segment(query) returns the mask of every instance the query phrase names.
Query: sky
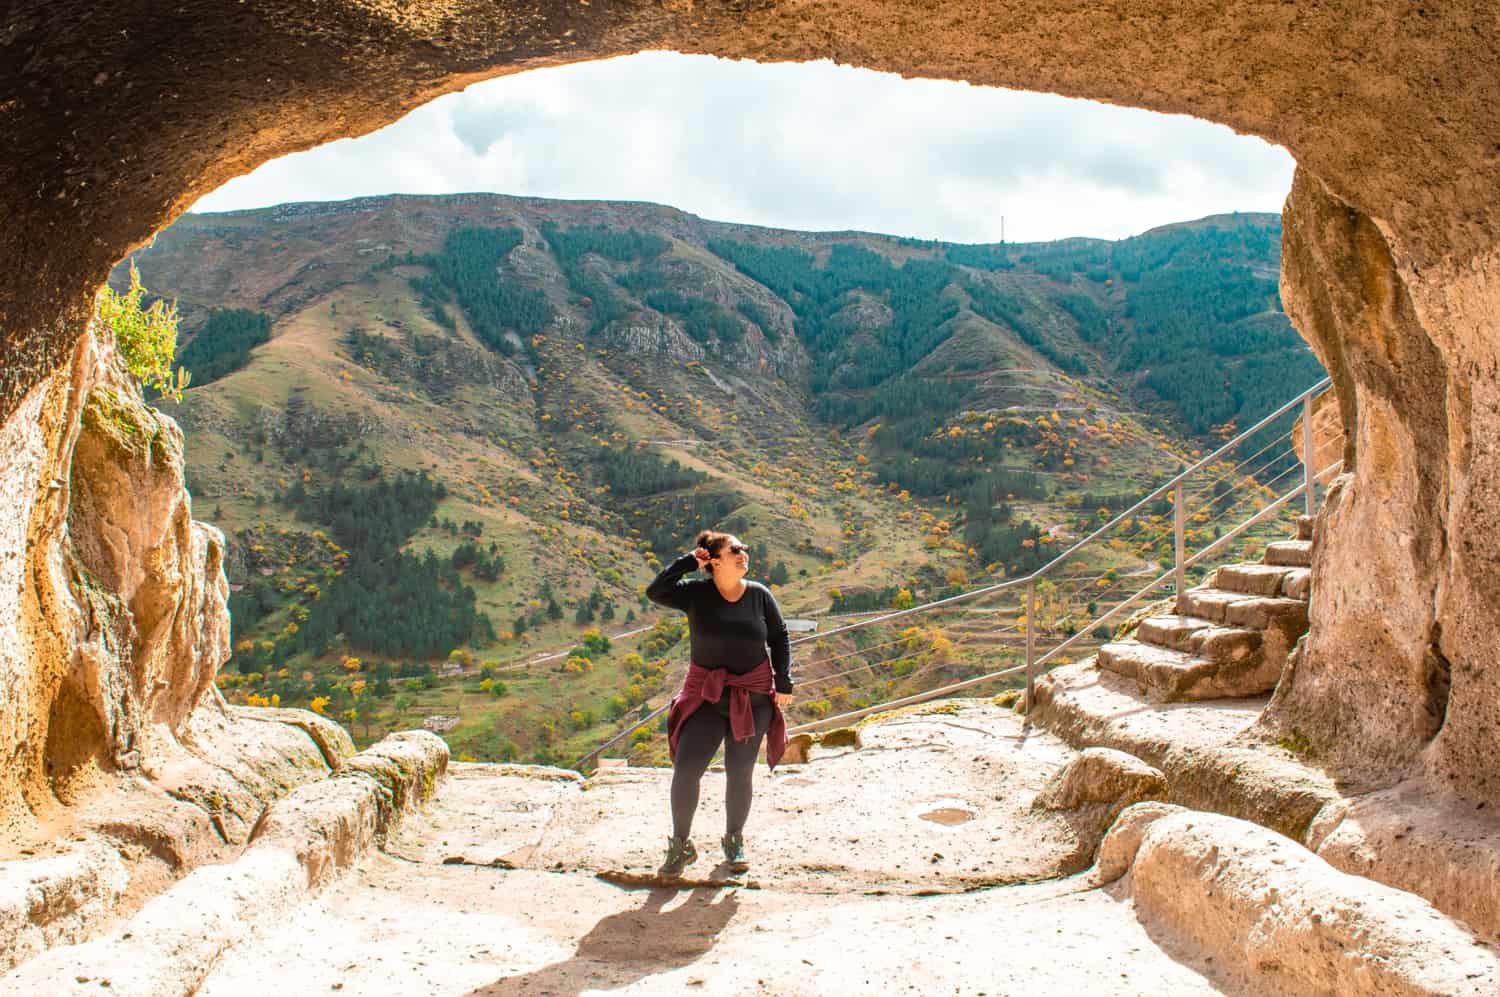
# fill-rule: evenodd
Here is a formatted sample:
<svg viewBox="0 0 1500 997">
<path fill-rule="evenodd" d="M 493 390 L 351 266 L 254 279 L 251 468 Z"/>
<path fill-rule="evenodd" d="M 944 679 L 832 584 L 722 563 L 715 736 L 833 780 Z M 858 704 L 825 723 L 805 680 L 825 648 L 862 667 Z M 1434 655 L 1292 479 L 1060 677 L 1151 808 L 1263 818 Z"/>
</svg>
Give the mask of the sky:
<svg viewBox="0 0 1500 997">
<path fill-rule="evenodd" d="M 272 161 L 201 199 L 193 211 L 218 211 L 391 193 L 433 194 L 484 191 L 525 196 L 647 201 L 670 205 L 710 219 L 806 230 L 860 230 L 955 242 L 1040 241 L 1076 236 L 1120 238 L 1163 224 L 1232 211 L 1280 211 L 1291 182 L 1294 162 L 1284 149 L 1201 120 L 1039 94 L 896 76 L 821 62 L 771 65 L 655 52 L 514 75 L 439 98 L 380 131 Z"/>
</svg>

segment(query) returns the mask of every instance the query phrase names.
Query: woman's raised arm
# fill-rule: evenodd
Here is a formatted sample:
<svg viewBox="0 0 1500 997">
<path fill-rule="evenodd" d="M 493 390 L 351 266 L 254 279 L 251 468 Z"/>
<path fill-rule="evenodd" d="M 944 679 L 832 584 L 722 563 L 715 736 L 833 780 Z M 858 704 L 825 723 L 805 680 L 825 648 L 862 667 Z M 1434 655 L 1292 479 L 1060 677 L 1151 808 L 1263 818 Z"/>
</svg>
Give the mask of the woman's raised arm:
<svg viewBox="0 0 1500 997">
<path fill-rule="evenodd" d="M 682 576 L 698 568 L 699 560 L 692 552 L 681 556 L 666 566 L 647 587 L 645 596 L 653 602 L 666 607 L 683 610 L 687 607 L 686 596 L 682 589 L 684 583 Z"/>
</svg>

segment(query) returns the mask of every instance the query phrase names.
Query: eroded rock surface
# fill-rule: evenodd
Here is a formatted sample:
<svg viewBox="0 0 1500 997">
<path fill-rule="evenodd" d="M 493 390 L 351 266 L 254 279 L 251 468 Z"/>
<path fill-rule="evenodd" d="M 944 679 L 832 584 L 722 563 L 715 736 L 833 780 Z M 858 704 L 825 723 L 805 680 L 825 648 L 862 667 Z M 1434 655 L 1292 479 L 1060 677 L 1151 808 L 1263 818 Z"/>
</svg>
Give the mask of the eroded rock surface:
<svg viewBox="0 0 1500 997">
<path fill-rule="evenodd" d="M 136 910 L 197 866 L 236 854 L 270 805 L 298 787 L 323 779 L 354 754 L 348 735 L 330 722 L 301 711 L 228 709 L 213 689 L 213 679 L 229 652 L 228 586 L 222 568 L 223 540 L 218 531 L 194 520 L 183 480 L 182 435 L 171 419 L 146 405 L 109 344 L 88 335 L 79 341 L 72 364 L 34 388 L 25 404 L 28 419 L 7 425 L 1 438 L 0 490 L 16 514 L 0 517 L 0 528 L 14 545 L 0 552 L 0 780 L 0 967 L 6 969 L 46 947 L 80 941 Z M 375 803 L 389 811 L 420 793 L 396 778 Z M 378 763 L 408 772 L 411 762 L 395 755 Z"/>
<path fill-rule="evenodd" d="M 1338 871 L 1295 842 L 1256 825 L 1220 815 L 1185 811 L 1155 819 L 1144 831 L 1130 871 L 1129 890 L 1148 929 L 1168 936 L 1168 947 L 1180 953 L 1208 954 L 1242 986 L 1261 994 L 1355 993 L 1364 994 L 1493 994 L 1500 985 L 1500 955 L 1462 923 L 1442 914 L 1416 896 Z"/>
<path fill-rule="evenodd" d="M 1036 796 L 1033 808 L 1064 814 L 1077 836 L 1079 848 L 1064 865 L 1066 872 L 1077 872 L 1093 862 L 1096 849 L 1105 833 L 1127 807 L 1149 800 L 1160 801 L 1168 795 L 1168 784 L 1162 773 L 1134 756 L 1109 748 L 1087 748 L 1057 773 Z"/>
<path fill-rule="evenodd" d="M 1500 259 L 1492 250 L 1419 263 L 1412 258 L 1388 223 L 1360 214 L 1305 171 L 1299 174 L 1284 214 L 1283 294 L 1289 313 L 1333 374 L 1346 426 L 1353 427 L 1346 449 L 1347 471 L 1331 488 L 1318 524 L 1309 637 L 1278 690 L 1265 726 L 1284 737 L 1295 731 L 1309 741 L 1319 762 L 1350 777 L 1389 782 L 1420 773 L 1440 789 L 1494 801 L 1500 786 L 1491 766 L 1500 730 L 1500 673 L 1494 665 L 1500 616 L 1500 454 L 1491 443 L 1500 431 L 1500 372 L 1495 363 L 1500 294 Z"/>
<path fill-rule="evenodd" d="M 408 808 L 425 804 L 434 793 L 448 761 L 447 745 L 439 738 L 421 730 L 392 735 L 351 759 L 351 765 L 341 774 L 300 788 L 271 806 L 258 824 L 252 845 L 233 861 L 200 867 L 154 898 L 112 933 L 75 945 L 53 948 L 0 979 L 0 990 L 9 993 L 103 993 L 149 997 L 194 994 L 217 958 L 233 941 L 276 922 L 334 876 L 362 860 Z"/>
<path fill-rule="evenodd" d="M 158 727 L 174 740 L 209 691 L 213 677 L 229 652 L 228 587 L 221 568 L 223 541 L 217 530 L 192 520 L 182 477 L 182 434 L 170 420 L 146 406 L 109 346 L 86 336 L 79 344 L 73 366 L 36 388 L 34 430 L 12 441 L 27 459 L 0 464 L 7 492 L 19 501 L 13 513 L 24 531 L 24 542 L 6 553 L 0 608 L 8 632 L 0 633 L 0 676 L 8 700 L 0 714 L 0 739 L 12 753 L 0 779 L 0 818 L 45 810 L 57 800 L 69 804 L 95 784 L 100 773 L 136 770 L 146 763 L 147 734 Z"/>
<path fill-rule="evenodd" d="M 1024 735 L 1016 715 L 982 701 L 887 719 L 863 729 L 861 748 L 816 750 L 808 764 L 757 770 L 754 827 L 746 836 L 757 877 L 773 878 L 783 890 L 842 892 L 867 890 L 914 894 L 1054 877 L 1079 867 L 1068 858 L 1081 851 L 1077 832 L 1064 815 L 1031 810 L 1032 798 L 1074 754 L 1049 734 Z M 585 782 L 562 770 L 457 764 L 442 796 L 442 805 L 423 820 L 406 823 L 388 845 L 391 853 L 414 862 L 595 873 L 654 874 L 671 828 L 667 806 L 671 771 L 657 768 L 602 768 Z M 722 774 L 707 774 L 693 834 L 701 857 L 688 874 L 704 878 L 715 874 L 724 819 Z"/>
</svg>

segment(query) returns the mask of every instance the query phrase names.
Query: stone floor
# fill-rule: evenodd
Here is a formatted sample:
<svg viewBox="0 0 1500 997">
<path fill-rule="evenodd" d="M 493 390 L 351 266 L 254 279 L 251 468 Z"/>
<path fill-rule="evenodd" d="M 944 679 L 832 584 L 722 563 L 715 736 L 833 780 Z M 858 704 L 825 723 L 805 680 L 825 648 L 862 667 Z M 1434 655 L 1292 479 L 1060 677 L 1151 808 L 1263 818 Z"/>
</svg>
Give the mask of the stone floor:
<svg viewBox="0 0 1500 997">
<path fill-rule="evenodd" d="M 606 769 L 586 783 L 556 770 L 455 764 L 431 808 L 407 822 L 361 871 L 225 953 L 198 993 L 577 994 L 588 992 L 761 994 L 919 993 L 926 994 L 1088 993 L 1135 994 L 1215 992 L 1198 967 L 1177 961 L 1156 945 L 1123 892 L 1088 888 L 1078 879 L 1048 879 L 1076 844 L 1065 821 L 1029 810 L 1037 789 L 1074 753 L 1050 735 L 1023 732 L 1017 717 L 983 702 L 899 717 L 867 729 L 861 749 L 815 755 L 810 764 L 757 773 L 757 801 L 747 837 L 755 869 L 735 884 L 685 889 L 621 888 L 603 876 L 650 876 L 668 831 L 666 770 Z M 696 832 L 701 857 L 689 877 L 713 879 L 722 811 L 722 776 L 707 777 Z"/>
<path fill-rule="evenodd" d="M 762 889 L 624 890 L 583 874 L 415 864 L 383 855 L 359 875 L 226 953 L 198 993 L 207 997 L 260 993 L 408 995 L 572 995 L 585 993 L 838 995 L 845 994 L 1189 994 L 1218 992 L 1206 977 L 1162 951 L 1134 915 L 1131 902 L 1105 890 L 1070 891 L 1070 880 L 926 897 L 808 895 L 764 883 Z"/>
<path fill-rule="evenodd" d="M 902 716 L 866 730 L 862 748 L 819 754 L 811 764 L 769 771 L 758 765 L 754 811 L 747 835 L 758 877 L 803 892 L 900 892 L 948 891 L 1049 877 L 1075 845 L 1070 827 L 1051 815 L 1031 813 L 1031 798 L 1074 753 L 1045 732 L 1023 736 L 1019 722 L 1009 711 L 982 703 L 942 707 L 955 712 Z M 670 770 L 607 767 L 585 783 L 553 770 L 453 764 L 439 809 L 394 835 L 387 850 L 412 861 L 575 871 L 648 872 L 659 862 L 670 827 L 667 804 Z M 723 776 L 713 771 L 705 778 L 695 834 L 701 857 L 692 874 L 708 876 L 723 828 Z"/>
</svg>

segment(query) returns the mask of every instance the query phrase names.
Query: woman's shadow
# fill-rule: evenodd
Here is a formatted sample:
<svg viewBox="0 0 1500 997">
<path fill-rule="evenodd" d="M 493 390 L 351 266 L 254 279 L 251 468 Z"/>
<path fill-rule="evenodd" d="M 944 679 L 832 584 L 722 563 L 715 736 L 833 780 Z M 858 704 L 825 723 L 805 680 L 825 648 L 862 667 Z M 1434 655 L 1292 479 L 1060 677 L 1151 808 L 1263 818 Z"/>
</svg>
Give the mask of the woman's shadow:
<svg viewBox="0 0 1500 997">
<path fill-rule="evenodd" d="M 574 997 L 583 990 L 619 987 L 693 962 L 709 950 L 738 909 L 738 893 L 702 888 L 693 890 L 686 900 L 669 911 L 662 908 L 681 891 L 670 889 L 651 889 L 643 906 L 604 917 L 580 941 L 572 958 L 517 976 L 504 977 L 470 992 L 469 997 L 518 997 L 522 995 Z"/>
</svg>

